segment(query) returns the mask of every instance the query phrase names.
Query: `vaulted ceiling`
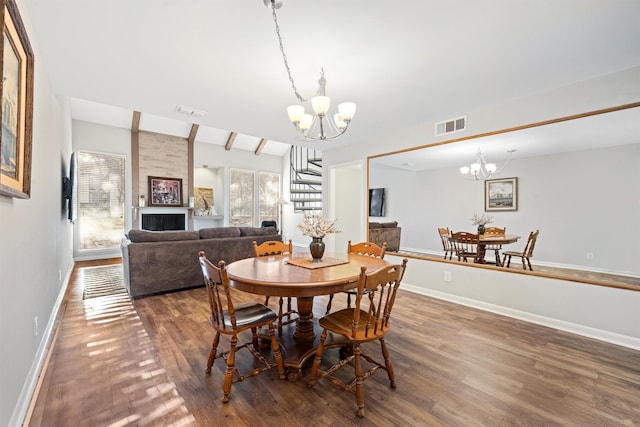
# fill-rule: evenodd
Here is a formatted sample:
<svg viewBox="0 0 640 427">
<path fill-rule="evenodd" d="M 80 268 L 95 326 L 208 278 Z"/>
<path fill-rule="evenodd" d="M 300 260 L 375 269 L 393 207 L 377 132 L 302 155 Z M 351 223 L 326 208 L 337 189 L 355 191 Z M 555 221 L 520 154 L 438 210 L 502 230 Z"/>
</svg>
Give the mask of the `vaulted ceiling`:
<svg viewBox="0 0 640 427">
<path fill-rule="evenodd" d="M 328 93 L 334 104 L 351 99 L 359 105 L 349 132 L 337 141 L 309 144 L 324 149 L 361 142 L 381 134 L 462 115 L 481 106 L 530 95 L 640 65 L 640 2 L 636 0 L 519 0 L 451 0 L 445 1 L 417 0 L 398 2 L 375 0 L 353 0 L 287 1 L 277 12 L 287 58 L 298 90 L 307 98 L 314 96 L 321 68 L 325 69 Z M 286 107 L 297 102 L 283 64 L 270 8 L 260 0 L 121 0 L 99 1 L 75 0 L 25 0 L 40 50 L 36 52 L 36 67 L 46 67 L 54 92 L 70 98 L 73 118 L 128 128 L 134 111 L 141 112 L 140 129 L 188 136 L 193 123 L 200 124 L 196 140 L 224 146 L 231 132 L 237 132 L 234 148 L 255 149 L 263 137 L 269 140 L 262 153 L 282 154 L 290 144 L 302 144 L 286 115 Z M 176 111 L 179 104 L 208 112 L 202 117 L 187 116 Z"/>
</svg>

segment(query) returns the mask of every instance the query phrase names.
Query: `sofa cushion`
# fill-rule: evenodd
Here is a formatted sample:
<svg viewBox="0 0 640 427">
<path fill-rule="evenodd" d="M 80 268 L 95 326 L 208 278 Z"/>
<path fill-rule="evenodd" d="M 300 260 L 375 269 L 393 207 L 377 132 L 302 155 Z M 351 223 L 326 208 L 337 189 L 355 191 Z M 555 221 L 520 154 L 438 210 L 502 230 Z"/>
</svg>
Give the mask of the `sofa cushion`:
<svg viewBox="0 0 640 427">
<path fill-rule="evenodd" d="M 199 240 L 199 235 L 197 231 L 184 231 L 180 230 L 172 231 L 154 231 L 133 229 L 129 231 L 128 236 L 129 240 L 136 243 L 145 242 L 177 241 L 188 240 Z"/>
<path fill-rule="evenodd" d="M 397 227 L 398 223 L 397 221 L 395 221 L 391 222 L 381 223 L 382 228 L 393 228 Z"/>
<path fill-rule="evenodd" d="M 199 230 L 200 239 L 222 238 L 231 237 L 240 237 L 241 235 L 240 229 L 237 227 L 218 227 L 214 228 L 204 228 Z"/>
<path fill-rule="evenodd" d="M 376 222 L 370 222 L 369 224 L 369 228 L 372 229 L 382 228 L 382 225 L 380 223 Z"/>
<path fill-rule="evenodd" d="M 277 231 L 275 227 L 263 227 L 259 228 L 255 227 L 239 227 L 240 232 L 242 236 L 255 236 L 276 235 Z"/>
</svg>

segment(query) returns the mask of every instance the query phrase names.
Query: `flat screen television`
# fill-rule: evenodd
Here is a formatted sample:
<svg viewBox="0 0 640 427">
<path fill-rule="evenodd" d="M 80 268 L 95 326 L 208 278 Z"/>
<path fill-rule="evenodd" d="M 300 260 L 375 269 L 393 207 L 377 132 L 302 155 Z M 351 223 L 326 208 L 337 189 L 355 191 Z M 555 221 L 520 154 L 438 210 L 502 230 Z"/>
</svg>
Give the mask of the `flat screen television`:
<svg viewBox="0 0 640 427">
<path fill-rule="evenodd" d="M 76 207 L 77 203 L 77 162 L 76 153 L 72 153 L 71 155 L 69 167 L 69 177 L 63 177 L 63 193 L 64 197 L 67 201 L 68 220 L 74 223 L 77 218 L 77 211 Z"/>
<path fill-rule="evenodd" d="M 385 188 L 374 188 L 369 190 L 369 216 L 376 217 L 381 217 L 385 216 Z"/>
</svg>

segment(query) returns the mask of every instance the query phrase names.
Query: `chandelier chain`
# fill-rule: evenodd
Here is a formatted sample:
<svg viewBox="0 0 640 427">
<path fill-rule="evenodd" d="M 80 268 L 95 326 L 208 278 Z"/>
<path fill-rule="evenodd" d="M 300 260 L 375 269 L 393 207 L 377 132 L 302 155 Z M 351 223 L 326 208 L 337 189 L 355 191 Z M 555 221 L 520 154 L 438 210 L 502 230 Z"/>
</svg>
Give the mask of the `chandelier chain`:
<svg viewBox="0 0 640 427">
<path fill-rule="evenodd" d="M 306 102 L 306 99 L 300 95 L 295 85 L 284 49 L 282 38 L 280 33 L 280 29 L 276 13 L 275 2 L 272 0 L 271 2 L 273 21 L 274 19 L 276 33 L 278 37 L 279 42 L 279 46 L 282 56 L 283 60 L 288 76 L 290 82 L 295 95 L 300 102 Z"/>
</svg>

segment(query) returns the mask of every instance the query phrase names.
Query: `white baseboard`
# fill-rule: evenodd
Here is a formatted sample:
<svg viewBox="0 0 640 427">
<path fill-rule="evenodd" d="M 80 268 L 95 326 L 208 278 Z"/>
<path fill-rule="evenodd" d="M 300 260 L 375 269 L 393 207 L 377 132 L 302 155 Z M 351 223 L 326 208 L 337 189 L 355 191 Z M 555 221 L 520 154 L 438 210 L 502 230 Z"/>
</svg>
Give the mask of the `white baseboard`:
<svg viewBox="0 0 640 427">
<path fill-rule="evenodd" d="M 471 299 L 411 285 L 403 282 L 402 289 L 419 294 L 486 311 L 544 326 L 564 331 L 637 350 L 640 350 L 640 339 L 607 331 L 589 327 L 548 317 L 526 312 Z"/>
<path fill-rule="evenodd" d="M 52 309 L 51 314 L 42 335 L 42 338 L 15 407 L 8 425 L 17 427 L 25 424 L 26 418 L 30 413 L 32 401 L 35 397 L 34 394 L 41 380 L 42 370 L 45 364 L 55 331 L 54 330 L 60 311 L 61 304 L 69 284 L 70 279 L 73 268 L 73 264 L 65 275 L 65 279 Z"/>
</svg>

